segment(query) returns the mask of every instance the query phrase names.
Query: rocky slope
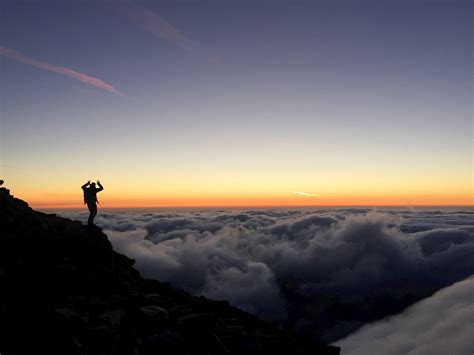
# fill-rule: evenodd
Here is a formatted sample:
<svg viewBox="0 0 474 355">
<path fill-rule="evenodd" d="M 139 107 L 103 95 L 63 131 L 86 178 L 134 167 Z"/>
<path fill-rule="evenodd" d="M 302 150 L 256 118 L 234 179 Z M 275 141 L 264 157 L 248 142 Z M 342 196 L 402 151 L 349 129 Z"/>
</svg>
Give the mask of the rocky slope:
<svg viewBox="0 0 474 355">
<path fill-rule="evenodd" d="M 314 344 L 271 326 L 252 315 L 232 307 L 226 301 L 214 301 L 194 296 L 154 280 L 143 279 L 133 267 L 134 261 L 114 251 L 105 234 L 98 228 L 91 229 L 75 221 L 34 211 L 25 202 L 11 196 L 8 189 L 0 188 L 0 354 L 30 354 L 35 353 L 58 354 L 236 354 L 246 353 L 339 354 L 339 348 Z"/>
</svg>

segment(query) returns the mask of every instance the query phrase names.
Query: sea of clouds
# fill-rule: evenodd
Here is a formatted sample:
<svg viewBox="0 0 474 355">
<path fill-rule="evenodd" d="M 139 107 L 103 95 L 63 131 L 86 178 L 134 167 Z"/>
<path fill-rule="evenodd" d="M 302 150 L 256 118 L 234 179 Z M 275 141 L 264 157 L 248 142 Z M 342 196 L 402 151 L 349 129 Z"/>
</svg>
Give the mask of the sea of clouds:
<svg viewBox="0 0 474 355">
<path fill-rule="evenodd" d="M 474 274 L 474 210 L 428 210 L 310 209 L 279 209 L 253 210 L 214 210 L 100 211 L 95 221 L 109 237 L 115 249 L 136 260 L 136 266 L 143 276 L 169 282 L 194 294 L 228 301 L 233 305 L 267 319 L 280 319 L 288 316 L 288 303 L 281 285 L 290 281 L 300 294 L 318 293 L 343 299 L 345 303 L 354 303 L 392 294 L 406 295 L 419 299 Z M 87 220 L 87 212 L 64 212 L 60 215 L 83 221 Z M 356 324 L 327 338 L 334 340 L 362 324 Z M 309 321 L 299 327 L 311 326 Z"/>
</svg>

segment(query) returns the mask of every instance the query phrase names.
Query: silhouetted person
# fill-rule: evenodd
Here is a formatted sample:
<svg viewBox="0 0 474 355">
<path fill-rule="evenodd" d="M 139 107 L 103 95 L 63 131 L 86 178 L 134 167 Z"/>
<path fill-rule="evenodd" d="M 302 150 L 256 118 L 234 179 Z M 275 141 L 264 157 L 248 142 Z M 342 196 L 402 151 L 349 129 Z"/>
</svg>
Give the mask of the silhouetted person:
<svg viewBox="0 0 474 355">
<path fill-rule="evenodd" d="M 90 214 L 88 220 L 88 225 L 93 225 L 93 221 L 97 213 L 97 207 L 96 203 L 98 202 L 96 194 L 104 189 L 100 182 L 101 181 L 97 181 L 98 188 L 96 188 L 96 185 L 93 181 L 91 184 L 90 180 L 81 187 L 84 192 L 84 203 L 87 204 Z"/>
</svg>

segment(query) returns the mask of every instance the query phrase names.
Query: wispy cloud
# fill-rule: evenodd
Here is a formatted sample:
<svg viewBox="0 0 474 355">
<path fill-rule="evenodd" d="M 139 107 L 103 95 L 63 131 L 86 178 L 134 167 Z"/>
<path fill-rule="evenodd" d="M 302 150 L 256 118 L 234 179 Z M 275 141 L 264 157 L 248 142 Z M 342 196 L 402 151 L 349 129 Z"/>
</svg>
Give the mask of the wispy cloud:
<svg viewBox="0 0 474 355">
<path fill-rule="evenodd" d="M 316 194 L 309 193 L 297 191 L 289 191 L 289 193 L 300 195 L 311 197 L 320 197 L 320 195 Z"/>
<path fill-rule="evenodd" d="M 126 10 L 128 17 L 144 30 L 154 35 L 155 36 L 173 43 L 184 49 L 189 51 L 197 49 L 200 45 L 199 43 L 189 38 L 183 34 L 174 26 L 167 21 L 158 13 L 144 7 L 128 2 L 127 3 Z"/>
<path fill-rule="evenodd" d="M 46 70 L 67 76 L 74 79 L 78 80 L 82 82 L 113 93 L 122 97 L 126 97 L 126 95 L 118 90 L 110 84 L 98 78 L 94 77 L 88 75 L 74 70 L 69 68 L 55 65 L 40 61 L 36 59 L 27 56 L 18 51 L 8 48 L 4 47 L 0 47 L 0 55 L 2 55 L 27 64 Z"/>
<path fill-rule="evenodd" d="M 165 40 L 189 52 L 192 52 L 200 57 L 213 64 L 221 64 L 221 58 L 207 49 L 199 42 L 190 38 L 184 34 L 175 26 L 169 22 L 159 13 L 148 8 L 142 6 L 130 0 L 118 0 L 118 10 L 143 30 L 160 39 Z"/>
</svg>

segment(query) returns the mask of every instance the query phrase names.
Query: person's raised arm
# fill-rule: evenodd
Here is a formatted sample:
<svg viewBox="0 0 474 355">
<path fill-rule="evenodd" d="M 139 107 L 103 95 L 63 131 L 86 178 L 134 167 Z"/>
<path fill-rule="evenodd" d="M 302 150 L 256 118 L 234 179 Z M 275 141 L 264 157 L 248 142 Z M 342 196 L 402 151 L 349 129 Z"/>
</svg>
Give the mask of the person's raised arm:
<svg viewBox="0 0 474 355">
<path fill-rule="evenodd" d="M 101 181 L 97 181 L 97 185 L 100 187 L 96 190 L 98 192 L 103 190 L 104 189 L 100 182 Z"/>
<path fill-rule="evenodd" d="M 80 187 L 84 190 L 90 183 L 90 180 L 88 181 L 83 185 Z"/>
</svg>

